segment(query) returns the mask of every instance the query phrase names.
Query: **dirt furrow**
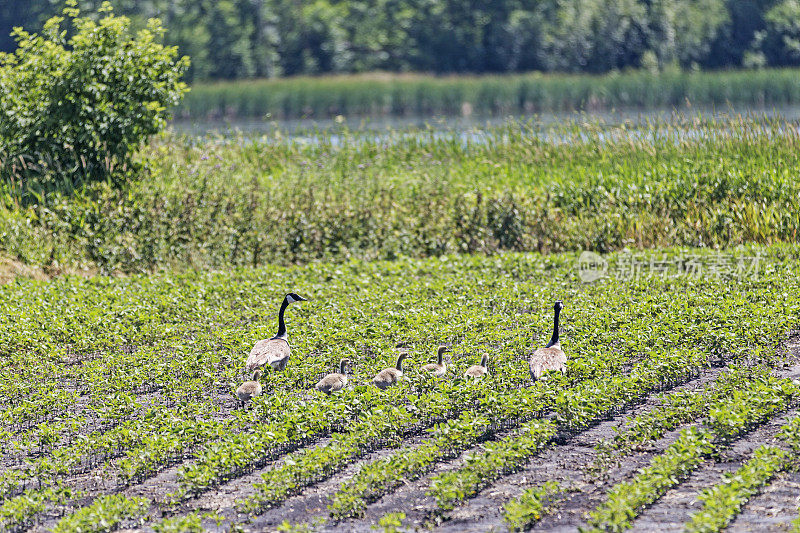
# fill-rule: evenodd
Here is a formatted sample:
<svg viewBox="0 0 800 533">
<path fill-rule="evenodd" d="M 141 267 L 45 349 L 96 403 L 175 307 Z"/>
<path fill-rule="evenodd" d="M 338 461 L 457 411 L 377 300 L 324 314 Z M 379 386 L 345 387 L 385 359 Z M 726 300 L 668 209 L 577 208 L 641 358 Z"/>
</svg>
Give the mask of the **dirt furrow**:
<svg viewBox="0 0 800 533">
<path fill-rule="evenodd" d="M 619 415 L 571 438 L 566 443 L 547 449 L 520 472 L 506 477 L 485 490 L 478 496 L 448 515 L 449 520 L 438 527 L 443 531 L 485 531 L 499 525 L 502 521 L 501 508 L 503 503 L 526 488 L 551 480 L 559 481 L 568 492 L 561 508 L 565 510 L 547 526 L 556 530 L 563 528 L 574 530 L 581 521 L 579 511 L 587 508 L 586 498 L 592 495 L 599 500 L 605 492 L 606 485 L 620 479 L 648 461 L 653 454 L 669 445 L 677 437 L 677 432 L 670 433 L 650 450 L 626 461 L 610 473 L 607 481 L 592 479 L 587 471 L 596 458 L 595 446 L 600 440 L 614 435 L 614 428 L 624 424 L 632 413 L 626 412 Z M 454 460 L 438 464 L 430 474 L 408 483 L 369 506 L 365 518 L 329 526 L 327 530 L 368 531 L 385 513 L 401 511 L 406 514 L 405 526 L 418 528 L 437 515 L 435 500 L 425 494 L 432 476 L 460 467 L 465 457 L 480 450 L 479 446 L 467 451 Z M 721 368 L 713 368 L 696 379 L 671 390 L 695 390 L 705 387 L 719 375 Z M 660 403 L 659 394 L 654 394 L 636 408 L 637 414 L 657 407 Z"/>
<path fill-rule="evenodd" d="M 722 453 L 718 461 L 710 460 L 692 474 L 687 480 L 670 490 L 652 506 L 644 511 L 633 524 L 633 531 L 647 532 L 651 531 L 676 532 L 682 531 L 692 514 L 702 508 L 702 503 L 698 498 L 702 491 L 722 481 L 723 474 L 737 470 L 749 459 L 755 449 L 762 445 L 781 445 L 776 436 L 782 426 L 798 414 L 799 409 L 795 408 L 771 419 L 734 443 Z"/>
<path fill-rule="evenodd" d="M 613 438 L 616 428 L 625 426 L 629 417 L 646 413 L 659 408 L 662 404 L 659 394 L 653 394 L 633 412 L 622 414 L 579 435 L 562 445 L 546 450 L 523 470 L 500 480 L 449 514 L 450 521 L 441 525 L 441 531 L 485 531 L 502 523 L 502 505 L 508 501 L 519 496 L 526 489 L 550 481 L 557 481 L 565 491 L 553 512 L 545 516 L 537 526 L 537 530 L 573 530 L 582 523 L 584 512 L 600 503 L 608 489 L 614 484 L 631 476 L 676 439 L 680 431 L 668 432 L 663 438 L 638 453 L 625 458 L 620 464 L 612 467 L 602 473 L 602 477 L 591 471 L 597 456 L 596 445 L 603 439 Z M 724 369 L 716 367 L 709 370 L 696 379 L 668 391 L 672 393 L 680 391 L 698 391 L 704 389 L 718 377 Z"/>
<path fill-rule="evenodd" d="M 727 530 L 731 533 L 747 533 L 755 531 L 766 532 L 785 532 L 789 530 L 792 521 L 798 518 L 798 508 L 800 504 L 800 472 L 787 472 L 779 475 L 761 494 L 751 499 L 745 506 L 740 514 Z"/>
</svg>

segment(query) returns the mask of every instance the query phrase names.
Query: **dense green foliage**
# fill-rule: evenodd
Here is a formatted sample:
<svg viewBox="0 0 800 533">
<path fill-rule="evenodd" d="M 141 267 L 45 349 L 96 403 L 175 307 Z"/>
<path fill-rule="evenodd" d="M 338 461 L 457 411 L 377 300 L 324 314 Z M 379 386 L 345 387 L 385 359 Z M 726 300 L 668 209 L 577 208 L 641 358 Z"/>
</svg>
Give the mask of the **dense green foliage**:
<svg viewBox="0 0 800 533">
<path fill-rule="evenodd" d="M 487 3 L 458 0 L 437 1 L 423 0 L 322 0 L 311 3 L 282 0 L 114 0 L 115 7 L 141 24 L 149 17 L 161 17 L 169 31 L 167 39 L 193 58 L 192 75 L 195 79 L 241 78 L 338 72 L 391 71 L 466 72 L 572 71 L 601 72 L 628 67 L 658 69 L 674 64 L 709 68 L 800 64 L 797 0 L 763 0 L 756 2 L 713 0 L 536 0 L 505 0 Z M 60 0 L 28 0 L 24 2 L 4 2 L 0 9 L 0 50 L 14 48 L 6 37 L 13 26 L 35 27 L 56 10 Z M 83 7 L 96 8 L 102 0 L 80 0 Z"/>
<path fill-rule="evenodd" d="M 215 268 L 237 265 L 288 264 L 316 260 L 437 256 L 446 253 L 493 253 L 503 250 L 525 251 L 606 250 L 636 247 L 687 245 L 730 246 L 745 243 L 797 242 L 800 225 L 800 183 L 794 178 L 800 170 L 797 130 L 785 123 L 738 120 L 733 122 L 653 124 L 646 130 L 586 125 L 541 131 L 532 125 L 514 123 L 481 132 L 400 131 L 376 137 L 344 131 L 323 132 L 309 142 L 273 136 L 247 138 L 169 139 L 155 143 L 145 154 L 150 175 L 120 191 L 101 185 L 71 196 L 52 194 L 36 205 L 20 206 L 7 197 L 0 207 L 0 248 L 17 261 L 54 270 L 79 267 L 131 272 L 190 265 Z"/>
<path fill-rule="evenodd" d="M 601 76 L 540 74 L 435 77 L 410 75 L 375 75 L 306 77 L 272 80 L 202 83 L 195 84 L 182 105 L 175 110 L 176 116 L 187 119 L 256 118 L 289 119 L 300 118 L 408 116 L 433 120 L 440 116 L 494 116 L 543 112 L 632 108 L 653 109 L 701 105 L 725 108 L 730 105 L 749 108 L 800 103 L 800 72 L 796 69 L 767 69 L 754 71 L 688 72 L 673 71 L 658 73 L 642 71 L 610 74 Z"/>
<path fill-rule="evenodd" d="M 678 484 L 698 467 L 708 457 L 718 452 L 733 440 L 785 409 L 800 396 L 800 383 L 790 379 L 777 379 L 771 375 L 733 374 L 738 386 L 732 396 L 718 398 L 711 404 L 706 422 L 704 427 L 692 427 L 681 431 L 680 437 L 631 480 L 616 484 L 609 492 L 608 497 L 591 515 L 586 533 L 608 531 L 619 532 L 627 530 L 642 509 L 659 499 L 670 488 Z M 767 451 L 755 452 L 755 459 L 721 485 L 703 493 L 699 498 L 705 502 L 705 509 L 695 514 L 686 531 L 719 531 L 739 512 L 743 502 L 785 465 L 783 451 L 768 446 Z"/>
<path fill-rule="evenodd" d="M 582 284 L 576 274 L 573 255 L 502 254 L 495 257 L 456 256 L 388 262 L 320 263 L 294 267 L 89 279 L 66 276 L 47 283 L 19 279 L 0 288 L 0 303 L 9 311 L 0 316 L 1 351 L 0 408 L 18 415 L 2 419 L 2 484 L 4 528 L 35 522 L 65 498 L 67 507 L 61 527 L 91 523 L 117 524 L 134 517 L 154 524 L 173 500 L 182 501 L 263 467 L 265 471 L 241 505 L 256 513 L 342 470 L 365 452 L 404 442 L 402 452 L 366 460 L 337 490 L 335 516 L 358 514 L 366 503 L 429 471 L 432 466 L 482 442 L 457 469 L 424 482 L 450 508 L 518 467 L 543 446 L 556 446 L 552 429 L 580 431 L 624 408 L 643 403 L 648 394 L 687 382 L 723 356 L 733 367 L 782 364 L 773 346 L 800 318 L 797 247 L 741 249 L 740 255 L 764 254 L 765 267 L 760 277 L 657 276 Z M 287 320 L 294 353 L 285 372 L 269 372 L 262 379 L 267 394 L 240 410 L 231 395 L 242 379 L 243 360 L 255 340 L 274 334 L 276 305 L 287 288 L 301 292 L 310 301 L 289 309 Z M 798 385 L 744 369 L 732 373 L 744 417 L 723 408 L 712 410 L 707 432 L 725 434 L 718 446 L 784 407 Z M 549 334 L 553 297 L 565 300 L 562 344 L 570 355 L 568 373 L 531 385 L 524 357 Z M 143 500 L 110 496 L 175 464 L 180 491 L 169 496 L 156 491 L 148 511 Z M 394 361 L 396 343 L 404 342 L 412 353 L 403 382 L 382 392 L 369 383 L 376 372 Z M 345 354 L 354 363 L 350 386 L 330 397 L 316 392 L 312 385 Z M 435 380 L 417 371 L 442 341 L 453 346 L 448 377 Z M 92 500 L 53 493 L 61 486 L 74 487 L 101 471 L 105 480 Z M 482 382 L 468 383 L 459 376 L 483 352 L 491 353 L 491 372 Z M 703 458 L 707 443 L 684 438 L 663 461 L 690 453 Z M 197 530 L 198 514 L 161 521 L 158 530 Z M 128 475 L 131 460 L 148 463 L 137 480 Z M 67 386 L 78 398 L 68 401 L 56 393 Z"/>
<path fill-rule="evenodd" d="M 547 508 L 547 502 L 552 499 L 558 493 L 560 488 L 557 482 L 548 482 L 540 486 L 525 490 L 521 496 L 511 501 L 504 505 L 504 519 L 510 530 L 515 531 L 525 531 L 531 528 L 541 517 L 543 513 Z"/>
<path fill-rule="evenodd" d="M 82 508 L 62 519 L 58 523 L 53 529 L 53 533 L 70 533 L 74 532 L 89 533 L 104 533 L 112 531 L 118 528 L 121 522 L 145 514 L 150 502 L 143 498 L 129 498 L 123 495 L 110 495 L 96 499 L 92 504 Z"/>
<path fill-rule="evenodd" d="M 188 64 L 188 59 L 177 59 L 176 47 L 165 47 L 157 42 L 165 30 L 155 21 L 133 35 L 128 18 L 114 16 L 108 4 L 101 8 L 99 21 L 81 16 L 75 7 L 65 8 L 64 14 L 69 23 L 63 27 L 64 17 L 54 17 L 47 21 L 41 34 L 31 34 L 18 28 L 14 34 L 19 46 L 13 54 L 0 54 L 0 179 L 12 193 L 31 194 L 55 186 L 69 187 L 80 181 L 89 181 L 116 175 L 130 166 L 134 151 L 146 140 L 166 126 L 167 108 L 178 103 L 186 89 L 180 79 Z"/>
<path fill-rule="evenodd" d="M 688 533 L 709 533 L 722 531 L 739 512 L 744 504 L 777 474 L 789 464 L 789 458 L 787 452 L 779 448 L 768 445 L 763 445 L 754 451 L 751 459 L 735 472 L 724 474 L 722 482 L 704 491 L 700 498 L 703 503 L 703 508 L 694 514 L 684 530 Z"/>
</svg>

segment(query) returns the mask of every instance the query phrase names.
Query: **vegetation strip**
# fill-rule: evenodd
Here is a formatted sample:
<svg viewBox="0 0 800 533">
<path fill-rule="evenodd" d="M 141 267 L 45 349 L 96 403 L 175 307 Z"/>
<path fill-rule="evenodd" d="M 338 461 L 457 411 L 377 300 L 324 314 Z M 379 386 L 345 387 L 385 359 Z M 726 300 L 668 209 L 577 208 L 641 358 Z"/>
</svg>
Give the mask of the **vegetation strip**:
<svg viewBox="0 0 800 533">
<path fill-rule="evenodd" d="M 29 526 L 82 500 L 75 494 L 62 501 L 42 493 L 62 485 L 77 491 L 85 480 L 84 472 L 121 478 L 110 490 L 145 481 L 168 465 L 178 465 L 186 496 L 202 492 L 283 457 L 264 472 L 264 500 L 255 506 L 275 505 L 313 483 L 342 471 L 365 453 L 425 433 L 423 441 L 387 462 L 368 463 L 356 480 L 376 468 L 375 485 L 365 485 L 365 495 L 392 492 L 399 477 L 378 472 L 384 463 L 409 479 L 429 472 L 433 465 L 504 433 L 506 437 L 497 441 L 497 463 L 476 455 L 476 471 L 493 480 L 522 465 L 538 446 L 532 439 L 516 456 L 514 439 L 548 437 L 552 423 L 559 431 L 578 432 L 606 414 L 640 403 L 642 391 L 663 391 L 696 376 L 710 362 L 780 364 L 773 343 L 797 322 L 797 268 L 791 247 L 737 250 L 733 258 L 763 253 L 765 268 L 758 280 L 730 273 L 716 278 L 655 276 L 578 285 L 574 255 L 501 254 L 494 256 L 446 256 L 429 260 L 402 259 L 392 262 L 319 263 L 300 267 L 107 278 L 59 278 L 47 283 L 21 280 L 0 287 L 0 300 L 10 313 L 0 315 L 4 408 L 24 404 L 11 383 L 37 391 L 27 412 L 37 420 L 42 412 L 62 413 L 53 421 L 36 423 L 4 445 L 3 496 L 13 522 Z M 278 300 L 274 286 L 303 287 L 309 304 L 291 311 L 293 356 L 285 372 L 267 372 L 262 380 L 265 393 L 240 410 L 232 393 L 245 377 L 241 370 L 253 341 L 274 333 L 275 307 L 259 302 Z M 562 344 L 568 356 L 568 371 L 532 385 L 525 359 L 552 328 L 552 293 L 565 301 Z M 395 346 L 402 342 L 410 352 L 406 375 L 398 385 L 383 392 L 370 384 L 373 375 L 396 361 Z M 320 377 L 344 357 L 354 362 L 349 386 L 329 396 L 313 390 Z M 435 380 L 418 371 L 443 342 L 451 347 L 447 376 Z M 479 383 L 459 377 L 485 353 L 489 353 L 489 374 Z M 155 501 L 155 516 L 171 498 L 147 483 L 129 490 Z M 80 393 L 76 404 L 64 409 L 58 397 L 38 392 L 61 388 Z M 466 495 L 481 490 L 466 473 L 451 486 Z M 746 412 L 762 409 L 760 398 L 741 397 Z M 762 380 L 760 372 L 742 373 L 741 382 Z M 324 436 L 332 444 L 327 455 L 316 443 Z M 688 252 L 669 249 L 662 254 L 675 258 Z M 98 487 L 91 496 L 104 497 L 110 489 Z M 19 442 L 23 434 L 37 436 L 34 442 Z"/>
<path fill-rule="evenodd" d="M 795 416 L 781 428 L 777 438 L 790 448 L 790 452 L 775 446 L 763 445 L 754 451 L 751 458 L 735 472 L 724 474 L 722 482 L 704 491 L 699 497 L 703 504 L 703 508 L 692 515 L 691 519 L 686 525 L 686 531 L 693 532 L 722 531 L 737 516 L 746 502 L 779 473 L 787 469 L 797 467 L 797 454 L 800 450 L 800 416 Z"/>
<path fill-rule="evenodd" d="M 53 533 L 69 533 L 77 531 L 91 533 L 113 531 L 125 520 L 139 517 L 145 514 L 151 502 L 145 498 L 130 498 L 121 494 L 100 497 L 89 506 L 81 508 L 60 520 L 53 529 Z"/>
<path fill-rule="evenodd" d="M 607 378 L 596 383 L 588 381 L 575 388 L 561 391 L 550 401 L 559 428 L 563 431 L 579 431 L 586 428 L 599 417 L 634 402 L 649 392 L 684 381 L 695 375 L 696 369 L 703 361 L 703 356 L 691 353 L 675 354 L 651 354 L 651 358 L 638 365 L 628 378 Z M 463 451 L 491 434 L 486 421 L 474 416 L 461 431 L 452 431 L 417 448 L 364 466 L 338 490 L 329 506 L 332 517 L 338 520 L 363 514 L 367 504 L 392 490 L 405 479 L 415 479 L 426 473 L 434 463 Z M 496 476 L 506 468 L 515 469 L 521 462 L 525 462 L 554 436 L 555 427 L 547 420 L 529 423 L 523 432 L 523 450 L 518 455 L 512 438 L 509 444 L 496 444 L 501 451 L 498 465 L 488 453 L 482 457 L 486 465 L 480 474 L 469 471 L 462 472 L 468 486 L 471 479 L 476 485 L 466 491 L 472 495 L 491 474 L 492 467 L 500 468 Z M 440 494 L 443 507 L 450 505 L 449 498 L 463 499 L 462 490 L 449 491 L 446 480 L 431 488 Z M 512 419 L 519 419 L 525 413 L 507 409 L 505 414 Z M 475 460 L 475 468 L 482 468 L 480 462 Z M 453 483 L 461 482 L 457 473 Z M 586 401 L 587 397 L 593 397 L 593 404 Z"/>
<path fill-rule="evenodd" d="M 327 78 L 299 78 L 195 84 L 176 113 L 179 117 L 198 119 L 213 117 L 331 118 L 337 116 L 421 116 L 440 115 L 461 116 L 465 108 L 480 116 L 579 110 L 587 108 L 590 101 L 593 109 L 616 109 L 628 107 L 651 109 L 715 104 L 777 105 L 800 102 L 800 95 L 794 82 L 798 74 L 794 69 L 740 72 L 668 73 L 629 72 L 603 76 L 572 75 L 550 76 L 538 74 L 495 76 L 434 78 L 410 75 L 375 77 L 342 76 Z M 736 84 L 738 90 L 730 91 L 731 84 Z"/>
<path fill-rule="evenodd" d="M 503 511 L 503 519 L 511 531 L 524 531 L 529 529 L 540 519 L 542 515 L 548 508 L 548 502 L 560 492 L 559 484 L 555 482 L 547 482 L 540 486 L 533 488 L 527 489 L 518 497 L 504 504 Z"/>
<path fill-rule="evenodd" d="M 468 136 L 459 131 L 391 131 L 382 136 L 323 132 L 312 142 L 296 142 L 282 134 L 259 137 L 235 136 L 222 142 L 168 136 L 144 148 L 140 157 L 151 171 L 119 191 L 98 185 L 72 193 L 69 187 L 28 204 L 0 201 L 0 249 L 20 261 L 46 270 L 50 262 L 105 272 L 145 273 L 188 264 L 211 270 L 329 261 L 434 257 L 455 253 L 601 251 L 644 248 L 705 245 L 720 250 L 750 243 L 794 242 L 800 230 L 800 185 L 792 178 L 800 172 L 798 130 L 789 122 L 755 116 L 703 121 L 682 119 L 650 124 L 643 128 L 586 123 L 546 126 L 510 122 Z M 670 268 L 731 269 L 745 274 L 753 270 L 753 259 L 726 265 L 673 261 Z M 157 336 L 165 331 L 151 326 L 142 332 Z M 623 264 L 610 263 L 609 272 L 624 271 Z M 668 257 L 656 264 L 669 270 Z"/>
<path fill-rule="evenodd" d="M 759 379 L 743 381 L 740 389 L 712 405 L 705 427 L 683 430 L 678 440 L 657 457 L 632 480 L 615 485 L 609 492 L 608 500 L 591 513 L 587 531 L 624 531 L 631 526 L 633 520 L 643 508 L 659 499 L 668 489 L 674 486 L 687 476 L 711 454 L 785 408 L 800 394 L 800 388 L 790 380 L 783 380 L 768 376 Z"/>
<path fill-rule="evenodd" d="M 685 531 L 690 533 L 709 532 L 715 532 L 723 530 L 740 511 L 743 505 L 778 473 L 785 468 L 788 462 L 787 452 L 777 447 L 764 445 L 754 451 L 751 459 L 735 472 L 725 474 L 721 483 L 703 491 L 699 498 L 703 503 L 703 508 L 692 515 L 691 521 L 686 524 Z"/>
</svg>

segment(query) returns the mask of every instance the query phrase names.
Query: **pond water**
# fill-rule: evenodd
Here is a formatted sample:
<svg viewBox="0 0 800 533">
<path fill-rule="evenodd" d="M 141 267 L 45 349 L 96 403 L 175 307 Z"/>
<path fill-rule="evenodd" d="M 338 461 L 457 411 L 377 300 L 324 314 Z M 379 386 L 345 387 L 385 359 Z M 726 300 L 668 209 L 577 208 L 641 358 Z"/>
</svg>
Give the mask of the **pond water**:
<svg viewBox="0 0 800 533">
<path fill-rule="evenodd" d="M 478 142 L 496 134 L 496 128 L 520 125 L 533 134 L 545 139 L 556 140 L 564 136 L 556 131 L 559 126 L 589 124 L 601 130 L 607 128 L 619 136 L 618 126 L 626 125 L 625 134 L 635 138 L 652 134 L 652 123 L 673 124 L 697 119 L 723 121 L 740 117 L 764 120 L 779 120 L 795 126 L 800 119 L 800 105 L 776 107 L 699 108 L 691 107 L 646 110 L 630 109 L 590 112 L 546 113 L 526 116 L 456 117 L 338 117 L 324 120 L 308 119 L 278 121 L 256 120 L 226 121 L 172 121 L 169 129 L 176 134 L 200 137 L 209 136 L 243 139 L 271 137 L 313 143 L 323 138 L 334 145 L 355 139 L 383 140 L 411 135 L 418 136 L 421 131 L 431 132 L 429 138 L 451 138 L 454 134 L 465 141 Z M 694 136 L 690 123 L 680 130 L 681 137 Z"/>
</svg>

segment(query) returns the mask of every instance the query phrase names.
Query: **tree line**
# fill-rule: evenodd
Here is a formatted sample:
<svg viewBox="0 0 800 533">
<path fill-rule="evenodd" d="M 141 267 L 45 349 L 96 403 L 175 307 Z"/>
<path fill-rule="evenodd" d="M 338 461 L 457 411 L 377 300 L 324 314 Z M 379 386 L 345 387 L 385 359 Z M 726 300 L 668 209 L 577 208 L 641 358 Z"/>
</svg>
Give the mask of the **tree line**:
<svg viewBox="0 0 800 533">
<path fill-rule="evenodd" d="M 167 29 L 166 42 L 192 58 L 189 80 L 206 80 L 375 71 L 453 73 L 490 73 L 540 71 L 599 73 L 628 68 L 659 70 L 667 68 L 702 69 L 800 65 L 800 0 L 491 0 L 177 0 L 113 0 L 114 12 L 130 16 L 134 25 L 145 26 L 147 18 L 159 17 Z M 61 12 L 62 0 L 13 0 L 0 3 L 0 51 L 13 51 L 16 42 L 9 36 L 14 25 L 37 31 L 48 17 Z M 101 0 L 79 0 L 81 10 L 95 12 Z"/>
</svg>

